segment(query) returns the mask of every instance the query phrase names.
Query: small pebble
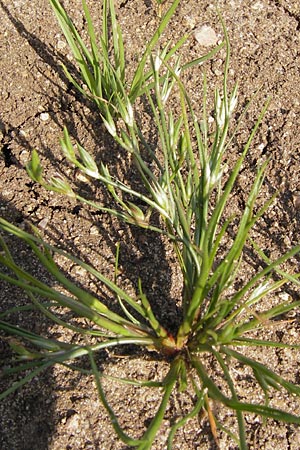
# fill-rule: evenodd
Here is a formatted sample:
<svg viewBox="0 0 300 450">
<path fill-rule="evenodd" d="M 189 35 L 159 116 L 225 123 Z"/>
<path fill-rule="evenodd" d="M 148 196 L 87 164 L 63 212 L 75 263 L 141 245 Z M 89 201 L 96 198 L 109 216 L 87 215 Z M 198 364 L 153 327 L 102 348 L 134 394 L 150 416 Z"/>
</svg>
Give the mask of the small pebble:
<svg viewBox="0 0 300 450">
<path fill-rule="evenodd" d="M 40 221 L 38 225 L 39 227 L 40 228 L 44 230 L 45 229 L 46 229 L 48 222 L 49 219 L 46 217 L 44 218 Z"/>
<path fill-rule="evenodd" d="M 27 135 L 26 131 L 21 129 L 20 131 L 19 129 L 19 135 L 22 137 L 26 137 Z"/>
<path fill-rule="evenodd" d="M 85 270 L 83 267 L 79 266 L 74 266 L 71 273 L 74 274 L 79 277 L 85 278 L 87 274 L 86 268 Z"/>
<path fill-rule="evenodd" d="M 42 121 L 46 121 L 49 120 L 49 113 L 45 112 L 44 112 L 40 114 L 40 118 Z"/>
<path fill-rule="evenodd" d="M 20 153 L 19 157 L 20 159 L 21 164 L 25 166 L 28 162 L 30 158 L 30 153 L 26 150 L 22 150 Z"/>
<path fill-rule="evenodd" d="M 290 299 L 290 295 L 286 292 L 282 292 L 278 294 L 278 297 L 283 301 L 288 301 Z"/>
<path fill-rule="evenodd" d="M 196 28 L 194 32 L 194 36 L 198 43 L 203 46 L 206 47 L 212 46 L 217 44 L 218 38 L 213 28 L 207 25 L 203 25 L 203 26 Z"/>
<path fill-rule="evenodd" d="M 94 225 L 94 227 L 93 225 L 90 229 L 90 234 L 93 235 L 99 235 L 99 231 L 98 227 Z"/>
</svg>

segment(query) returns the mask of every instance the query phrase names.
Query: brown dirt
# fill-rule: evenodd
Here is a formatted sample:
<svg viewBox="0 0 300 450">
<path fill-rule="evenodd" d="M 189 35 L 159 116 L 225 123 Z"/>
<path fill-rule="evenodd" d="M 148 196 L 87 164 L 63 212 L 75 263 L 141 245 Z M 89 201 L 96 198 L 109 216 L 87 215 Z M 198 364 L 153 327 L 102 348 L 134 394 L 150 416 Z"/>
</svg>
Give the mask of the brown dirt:
<svg viewBox="0 0 300 450">
<path fill-rule="evenodd" d="M 44 190 L 29 180 L 24 167 L 34 147 L 39 150 L 47 176 L 61 170 L 89 195 L 105 202 L 105 195 L 100 186 L 87 186 L 63 161 L 58 142 L 64 124 L 85 147 L 129 177 L 134 177 L 133 169 L 104 134 L 94 106 L 82 101 L 69 85 L 60 67 L 60 62 L 65 61 L 72 66 L 68 49 L 63 45 L 64 39 L 46 0 L 0 0 L 1 36 L 1 121 L 0 126 L 1 216 L 21 226 L 27 220 L 39 225 L 48 238 L 90 261 L 108 275 L 112 270 L 116 243 L 121 242 L 122 284 L 132 291 L 139 275 L 145 280 L 145 289 L 160 309 L 164 322 L 170 329 L 178 316 L 176 305 L 180 298 L 180 282 L 167 247 L 151 234 L 131 230 L 100 214 Z M 299 215 L 292 202 L 293 192 L 299 190 L 300 112 L 300 3 L 294 0 L 219 0 L 218 5 L 227 26 L 232 48 L 230 82 L 239 81 L 240 108 L 260 87 L 258 98 L 247 116 L 232 152 L 228 157 L 229 166 L 247 136 L 261 105 L 267 96 L 272 95 L 272 102 L 241 174 L 233 208 L 239 209 L 257 167 L 266 156 L 271 158 L 262 194 L 265 198 L 278 191 L 277 200 L 256 229 L 256 240 L 274 258 L 299 241 Z M 103 407 L 99 405 L 91 379 L 58 367 L 42 375 L 0 404 L 0 448 L 4 450 L 125 449 L 117 440 Z M 138 435 L 151 418 L 159 400 L 158 392 L 105 382 L 105 387 L 110 401 L 129 432 Z M 116 1 L 128 53 L 128 66 L 133 66 L 147 38 L 157 24 L 157 16 L 151 0 Z M 251 449 L 286 449 L 295 450 L 300 448 L 300 428 L 246 415 L 248 439 Z M 132 350 L 131 356 L 125 359 L 120 355 L 100 355 L 100 361 L 107 374 L 142 379 L 161 379 L 166 372 L 166 363 Z M 212 1 L 183 0 L 163 40 L 175 41 L 185 32 L 204 23 L 212 26 L 221 37 L 221 28 Z M 299 382 L 299 351 L 269 350 L 255 350 L 255 357 L 294 382 Z M 173 449 L 214 449 L 207 420 L 193 419 L 176 437 Z M 182 414 L 191 404 L 193 398 L 174 396 L 163 425 L 153 449 L 165 449 L 165 433 L 171 419 Z M 261 394 L 239 367 L 234 367 L 241 396 L 247 400 L 258 399 Z M 22 264 L 44 279 L 48 278 L 23 245 L 12 239 L 12 244 Z M 27 300 L 21 292 L 4 285 L 0 293 L 2 307 L 24 304 Z M 201 67 L 186 76 L 194 105 L 201 105 Z M 223 52 L 206 65 L 210 86 L 221 85 Z M 52 333 L 59 338 L 59 331 L 38 315 L 33 314 L 25 319 L 34 332 Z M 296 343 L 299 339 L 299 313 L 295 321 L 280 329 L 276 336 L 286 342 Z M 300 414 L 299 399 L 274 392 L 272 404 Z M 79 31 L 84 28 L 79 0 L 65 0 L 64 5 L 76 21 Z M 204 49 L 191 37 L 183 49 L 183 58 L 188 60 L 203 53 Z M 75 266 L 67 268 L 71 276 L 90 289 L 97 288 Z M 215 411 L 228 427 L 235 427 L 233 417 L 214 404 Z M 92 16 L 99 21 L 101 14 L 98 0 L 89 0 Z M 220 449 L 234 449 L 235 445 L 221 433 Z M 1 345 L 4 363 L 7 363 L 7 346 L 4 340 Z M 255 271 L 255 263 L 248 254 L 248 265 Z M 275 331 L 269 329 L 263 337 L 274 336 Z M 299 298 L 299 293 L 279 293 Z M 280 297 L 269 299 L 275 303 Z"/>
</svg>

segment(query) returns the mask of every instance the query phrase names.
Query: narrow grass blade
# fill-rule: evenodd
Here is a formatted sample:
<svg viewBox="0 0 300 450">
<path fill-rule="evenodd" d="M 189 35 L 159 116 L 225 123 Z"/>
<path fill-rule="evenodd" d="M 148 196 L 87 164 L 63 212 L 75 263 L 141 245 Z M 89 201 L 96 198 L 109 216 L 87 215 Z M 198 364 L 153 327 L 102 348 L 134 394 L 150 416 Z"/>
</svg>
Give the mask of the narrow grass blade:
<svg viewBox="0 0 300 450">
<path fill-rule="evenodd" d="M 176 432 L 182 427 L 191 419 L 199 414 L 204 405 L 204 401 L 205 391 L 199 391 L 197 388 L 197 399 L 195 405 L 189 413 L 185 415 L 182 419 L 178 420 L 171 428 L 168 438 L 168 443 L 167 450 L 172 450 L 173 448 L 173 442 Z"/>
<path fill-rule="evenodd" d="M 300 387 L 294 384 L 287 381 L 283 378 L 268 368 L 264 365 L 254 360 L 243 355 L 239 352 L 224 346 L 223 345 L 220 349 L 221 352 L 229 356 L 233 357 L 243 364 L 251 368 L 267 379 L 272 380 L 277 385 L 279 385 L 286 389 L 287 392 L 300 396 Z M 300 422 L 300 416 L 299 418 L 299 424 Z"/>
<path fill-rule="evenodd" d="M 213 354 L 220 365 L 224 375 L 224 377 L 230 390 L 233 400 L 238 401 L 238 396 L 235 388 L 234 381 L 233 381 L 228 368 L 220 353 L 213 348 L 212 351 Z M 239 430 L 239 444 L 241 450 L 247 450 L 246 434 L 245 429 L 245 424 L 243 415 L 241 411 L 236 411 L 237 418 Z"/>
<path fill-rule="evenodd" d="M 175 0 L 171 5 L 164 17 L 163 17 L 159 26 L 155 33 L 147 45 L 146 49 L 143 55 L 140 60 L 130 87 L 130 92 L 129 96 L 132 102 L 134 102 L 136 98 L 140 95 L 140 91 L 143 85 L 144 79 L 144 69 L 147 59 L 166 27 L 174 13 L 180 2 L 180 0 Z"/>
<path fill-rule="evenodd" d="M 160 427 L 173 389 L 176 381 L 182 368 L 181 365 L 184 364 L 180 359 L 175 359 L 171 364 L 170 369 L 164 381 L 164 391 L 160 405 L 156 413 L 143 437 L 144 444 L 141 444 L 138 448 L 138 450 L 150 450 L 159 428 Z"/>
<path fill-rule="evenodd" d="M 97 367 L 92 351 L 88 348 L 88 353 L 90 360 L 91 366 L 95 379 L 97 389 L 99 397 L 101 401 L 109 415 L 113 426 L 115 431 L 121 440 L 127 445 L 136 447 L 142 445 L 144 441 L 142 440 L 137 440 L 130 437 L 125 433 L 119 424 L 118 420 L 113 410 L 110 406 L 106 398 L 101 382 L 101 376 Z"/>
<path fill-rule="evenodd" d="M 87 301 L 89 306 L 93 306 L 97 308 L 99 313 L 109 313 L 108 308 L 99 301 L 85 291 L 77 287 L 67 279 L 58 269 L 50 256 L 50 251 L 61 255 L 81 266 L 90 273 L 94 275 L 115 293 L 132 306 L 137 312 L 143 316 L 144 312 L 143 308 L 127 294 L 123 290 L 119 288 L 111 281 L 87 264 L 58 248 L 55 248 L 36 236 L 30 234 L 16 227 L 3 219 L 0 219 L 0 225 L 2 229 L 9 233 L 13 234 L 27 242 L 36 253 L 37 256 L 41 258 L 41 261 L 45 262 L 47 268 L 54 276 L 58 276 L 60 281 L 76 296 L 80 297 L 83 293 L 83 298 Z M 41 245 L 48 252 L 44 254 L 39 250 L 38 245 Z M 39 286 L 46 287 L 43 283 Z M 49 292 L 52 289 L 47 288 Z"/>
<path fill-rule="evenodd" d="M 44 364 L 36 368 L 36 369 L 25 375 L 19 380 L 13 383 L 9 388 L 4 391 L 0 393 L 0 401 L 2 400 L 12 393 L 19 389 L 41 373 L 53 365 L 53 363 L 51 362 L 45 362 Z"/>
<path fill-rule="evenodd" d="M 208 390 L 208 395 L 212 398 L 218 401 L 228 407 L 234 410 L 244 412 L 248 412 L 260 415 L 260 416 L 288 423 L 300 424 L 300 417 L 283 411 L 276 408 L 272 408 L 267 406 L 253 403 L 245 403 L 234 400 L 229 398 L 224 395 L 213 381 L 209 377 L 206 372 L 202 363 L 198 360 L 193 359 L 192 363 L 196 370 L 199 375 L 199 377 L 203 384 Z"/>
</svg>

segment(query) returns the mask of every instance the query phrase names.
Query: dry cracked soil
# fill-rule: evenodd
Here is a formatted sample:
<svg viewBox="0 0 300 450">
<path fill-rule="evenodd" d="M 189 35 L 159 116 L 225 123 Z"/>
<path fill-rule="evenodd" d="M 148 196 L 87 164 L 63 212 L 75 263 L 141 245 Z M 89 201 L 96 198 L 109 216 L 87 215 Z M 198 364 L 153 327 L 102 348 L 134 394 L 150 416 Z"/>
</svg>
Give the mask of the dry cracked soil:
<svg viewBox="0 0 300 450">
<path fill-rule="evenodd" d="M 102 186 L 86 183 L 74 169 L 66 164 L 58 142 L 65 124 L 70 134 L 98 158 L 114 167 L 117 172 L 134 182 L 135 170 L 105 133 L 94 106 L 83 100 L 70 85 L 61 68 L 61 61 L 74 71 L 74 62 L 47 0 L 0 0 L 1 35 L 0 40 L 1 105 L 0 140 L 0 215 L 23 228 L 29 222 L 35 224 L 48 239 L 90 262 L 108 276 L 113 273 L 116 242 L 121 244 L 120 283 L 131 292 L 140 276 L 144 281 L 144 287 L 167 327 L 175 327 L 180 308 L 181 281 L 171 251 L 164 242 L 150 233 L 129 228 L 101 213 L 57 195 L 47 192 L 28 178 L 25 167 L 34 148 L 39 151 L 47 177 L 59 172 L 69 178 L 79 191 L 102 202 L 107 201 Z M 262 188 L 261 201 L 276 192 L 276 199 L 255 230 L 255 237 L 260 246 L 273 258 L 298 243 L 300 210 L 294 195 L 300 188 L 299 171 L 300 143 L 300 3 L 296 0 L 218 0 L 217 4 L 226 24 L 231 44 L 231 54 L 229 88 L 237 81 L 239 85 L 239 111 L 257 90 L 257 97 L 244 119 L 236 141 L 226 158 L 229 168 L 249 133 L 266 98 L 271 95 L 271 103 L 244 165 L 231 205 L 233 212 L 241 210 L 256 169 L 264 158 L 271 158 Z M 0 403 L 0 449 L 5 450 L 118 450 L 126 448 L 115 436 L 104 408 L 99 404 L 91 377 L 56 366 L 39 376 Z M 195 30 L 204 25 L 211 27 L 221 40 L 222 32 L 214 2 L 197 0 L 183 0 L 161 40 L 175 42 L 185 33 L 191 34 L 181 50 L 183 61 L 200 56 L 207 50 L 195 37 Z M 116 0 L 116 11 L 123 31 L 129 71 L 133 68 L 146 42 L 158 23 L 157 8 L 151 0 Z M 113 383 L 106 380 L 104 385 L 108 398 L 128 432 L 138 436 L 151 419 L 159 400 L 158 391 Z M 99 364 L 108 375 L 139 379 L 161 379 L 166 372 L 166 363 L 147 354 L 130 349 L 128 358 L 116 352 L 99 354 Z M 250 414 L 246 416 L 247 436 L 250 449 L 300 449 L 300 427 L 270 420 L 264 421 Z M 195 108 L 201 111 L 202 75 L 206 69 L 210 93 L 217 86 L 221 86 L 225 53 L 221 51 L 212 60 L 188 73 L 185 80 Z M 210 432 L 207 416 L 192 419 L 176 435 L 172 448 L 184 450 L 217 448 Z M 251 350 L 247 352 L 291 381 L 299 384 L 299 352 L 280 349 Z M 15 320 L 32 331 L 75 342 L 79 339 L 76 335 L 61 330 L 39 314 L 21 313 Z M 153 448 L 159 450 L 166 448 L 166 431 L 172 420 L 187 411 L 193 399 L 187 396 L 174 395 Z M 300 314 L 296 312 L 293 318 L 277 329 L 267 328 L 261 338 L 274 338 L 292 344 L 299 343 Z M 41 279 L 52 282 L 24 245 L 10 237 L 9 242 L 19 262 Z M 239 395 L 247 401 L 261 399 L 261 394 L 250 375 L 236 366 L 234 370 L 239 384 Z M 1 309 L 24 304 L 28 301 L 22 292 L 2 283 L 0 293 Z M 300 401 L 281 392 L 274 392 L 271 403 L 300 415 Z M 64 5 L 81 32 L 86 33 L 80 0 L 65 0 Z M 63 267 L 70 277 L 94 292 L 99 288 L 76 265 Z M 232 414 L 213 404 L 214 413 L 230 430 L 236 427 Z M 96 24 L 100 27 L 101 1 L 89 0 L 88 4 Z M 299 299 L 299 291 L 281 291 L 266 301 L 275 302 L 291 297 Z M 224 450 L 237 448 L 225 433 L 219 433 L 219 447 Z M 0 342 L 2 366 L 8 364 L 10 353 L 5 337 Z M 246 257 L 245 275 L 258 269 L 249 252 Z M 154 140 L 150 121 L 145 117 L 145 134 Z M 12 380 L 1 380 L 1 391 L 7 384 Z M 218 368 L 212 367 L 218 380 Z M 300 263 L 295 258 L 293 269 Z M 162 7 L 167 8 L 168 0 Z"/>
</svg>

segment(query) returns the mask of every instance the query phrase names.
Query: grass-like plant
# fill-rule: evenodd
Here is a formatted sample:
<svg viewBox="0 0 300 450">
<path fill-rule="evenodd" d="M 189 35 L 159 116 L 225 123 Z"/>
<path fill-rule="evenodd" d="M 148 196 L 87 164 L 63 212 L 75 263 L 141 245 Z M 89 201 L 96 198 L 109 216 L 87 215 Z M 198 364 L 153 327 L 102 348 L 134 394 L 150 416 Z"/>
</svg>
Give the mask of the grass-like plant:
<svg viewBox="0 0 300 450">
<path fill-rule="evenodd" d="M 89 48 L 85 45 L 68 15 L 58 0 L 49 0 L 75 57 L 82 79 L 77 79 L 65 68 L 68 77 L 79 91 L 96 103 L 105 126 L 118 145 L 126 151 L 137 167 L 144 191 L 138 191 L 111 175 L 109 167 L 101 163 L 97 165 L 91 154 L 78 143 L 73 144 L 66 128 L 61 143 L 65 157 L 86 176 L 102 183 L 115 206 L 103 205 L 83 197 L 62 177 L 45 180 L 37 151 L 33 152 L 28 172 L 32 179 L 47 189 L 64 194 L 110 214 L 132 226 L 159 233 L 172 243 L 183 278 L 182 305 L 182 320 L 176 334 L 165 329 L 143 290 L 142 281 L 138 279 L 136 296 L 130 295 L 117 284 L 118 250 L 116 256 L 116 273 L 109 278 L 76 257 L 50 245 L 40 237 L 36 229 L 30 234 L 1 219 L 0 224 L 3 231 L 14 235 L 26 242 L 45 268 L 62 288 L 50 286 L 33 276 L 17 264 L 2 235 L 0 261 L 4 269 L 0 274 L 0 278 L 23 289 L 36 309 L 40 310 L 55 323 L 91 338 L 90 345 L 81 345 L 43 337 L 12 324 L 8 318 L 18 307 L 1 313 L 0 330 L 18 339 L 10 341 L 13 349 L 19 356 L 12 367 L 5 369 L 6 375 L 20 372 L 26 375 L 0 395 L 4 398 L 42 371 L 56 364 L 62 364 L 76 370 L 82 370 L 74 362 L 87 354 L 90 362 L 90 372 L 94 374 L 99 396 L 119 437 L 128 445 L 150 450 L 163 419 L 170 398 L 174 390 L 194 392 L 195 402 L 190 412 L 172 424 L 167 445 L 170 450 L 176 431 L 203 409 L 207 411 L 213 435 L 217 441 L 217 430 L 222 429 L 238 442 L 240 449 L 247 449 L 244 414 L 249 412 L 267 418 L 300 424 L 300 417 L 269 406 L 270 389 L 283 390 L 300 396 L 300 388 L 257 361 L 244 355 L 243 349 L 249 346 L 286 348 L 290 345 L 264 339 L 264 327 L 280 323 L 287 313 L 299 307 L 300 301 L 279 301 L 271 308 L 264 307 L 263 300 L 288 283 L 298 286 L 300 274 L 287 273 L 281 266 L 300 251 L 299 245 L 274 261 L 269 259 L 251 238 L 251 231 L 270 205 L 273 197 L 257 210 L 255 204 L 263 182 L 267 160 L 259 168 L 240 217 L 230 217 L 226 212 L 237 178 L 253 139 L 268 106 L 266 102 L 235 164 L 224 173 L 224 155 L 229 149 L 239 125 L 230 127 L 230 121 L 237 103 L 237 85 L 229 94 L 227 88 L 230 49 L 225 27 L 223 27 L 227 51 L 222 89 L 215 91 L 213 124 L 206 113 L 207 85 L 204 75 L 202 117 L 198 119 L 181 77 L 184 70 L 212 56 L 222 45 L 204 57 L 183 66 L 175 55 L 185 38 L 173 47 L 167 46 L 161 52 L 153 53 L 153 49 L 180 1 L 175 0 L 161 21 L 157 31 L 147 46 L 138 64 L 131 83 L 127 79 L 122 35 L 118 25 L 112 0 L 104 0 L 102 33 L 98 42 L 85 0 L 83 4 L 90 39 Z M 142 386 L 155 386 L 160 390 L 161 402 L 145 432 L 139 439 L 131 438 L 121 426 L 107 400 L 101 381 L 103 376 L 96 364 L 96 355 L 101 349 L 128 344 L 154 349 L 169 362 L 169 372 L 161 382 L 143 381 Z M 70 281 L 56 261 L 56 254 L 82 267 L 101 284 L 105 285 L 119 302 L 122 314 L 115 312 L 103 301 Z M 266 400 L 262 403 L 240 401 L 231 368 L 235 361 L 247 367 L 262 390 Z M 143 95 L 150 106 L 159 142 L 155 153 L 145 137 L 135 114 L 135 100 Z M 242 284 L 236 282 L 246 243 L 263 263 L 254 275 Z M 212 411 L 210 400 L 217 401 L 235 412 L 239 431 L 237 436 L 224 428 Z M 224 389 L 220 388 L 204 363 L 203 354 L 210 354 L 223 373 Z M 75 317 L 85 317 L 86 326 L 65 319 L 57 313 L 57 307 L 67 308 Z M 174 88 L 178 91 L 181 113 L 177 116 L 167 101 Z M 151 158 L 151 168 L 144 157 Z M 136 380 L 120 380 L 140 384 Z"/>
</svg>

